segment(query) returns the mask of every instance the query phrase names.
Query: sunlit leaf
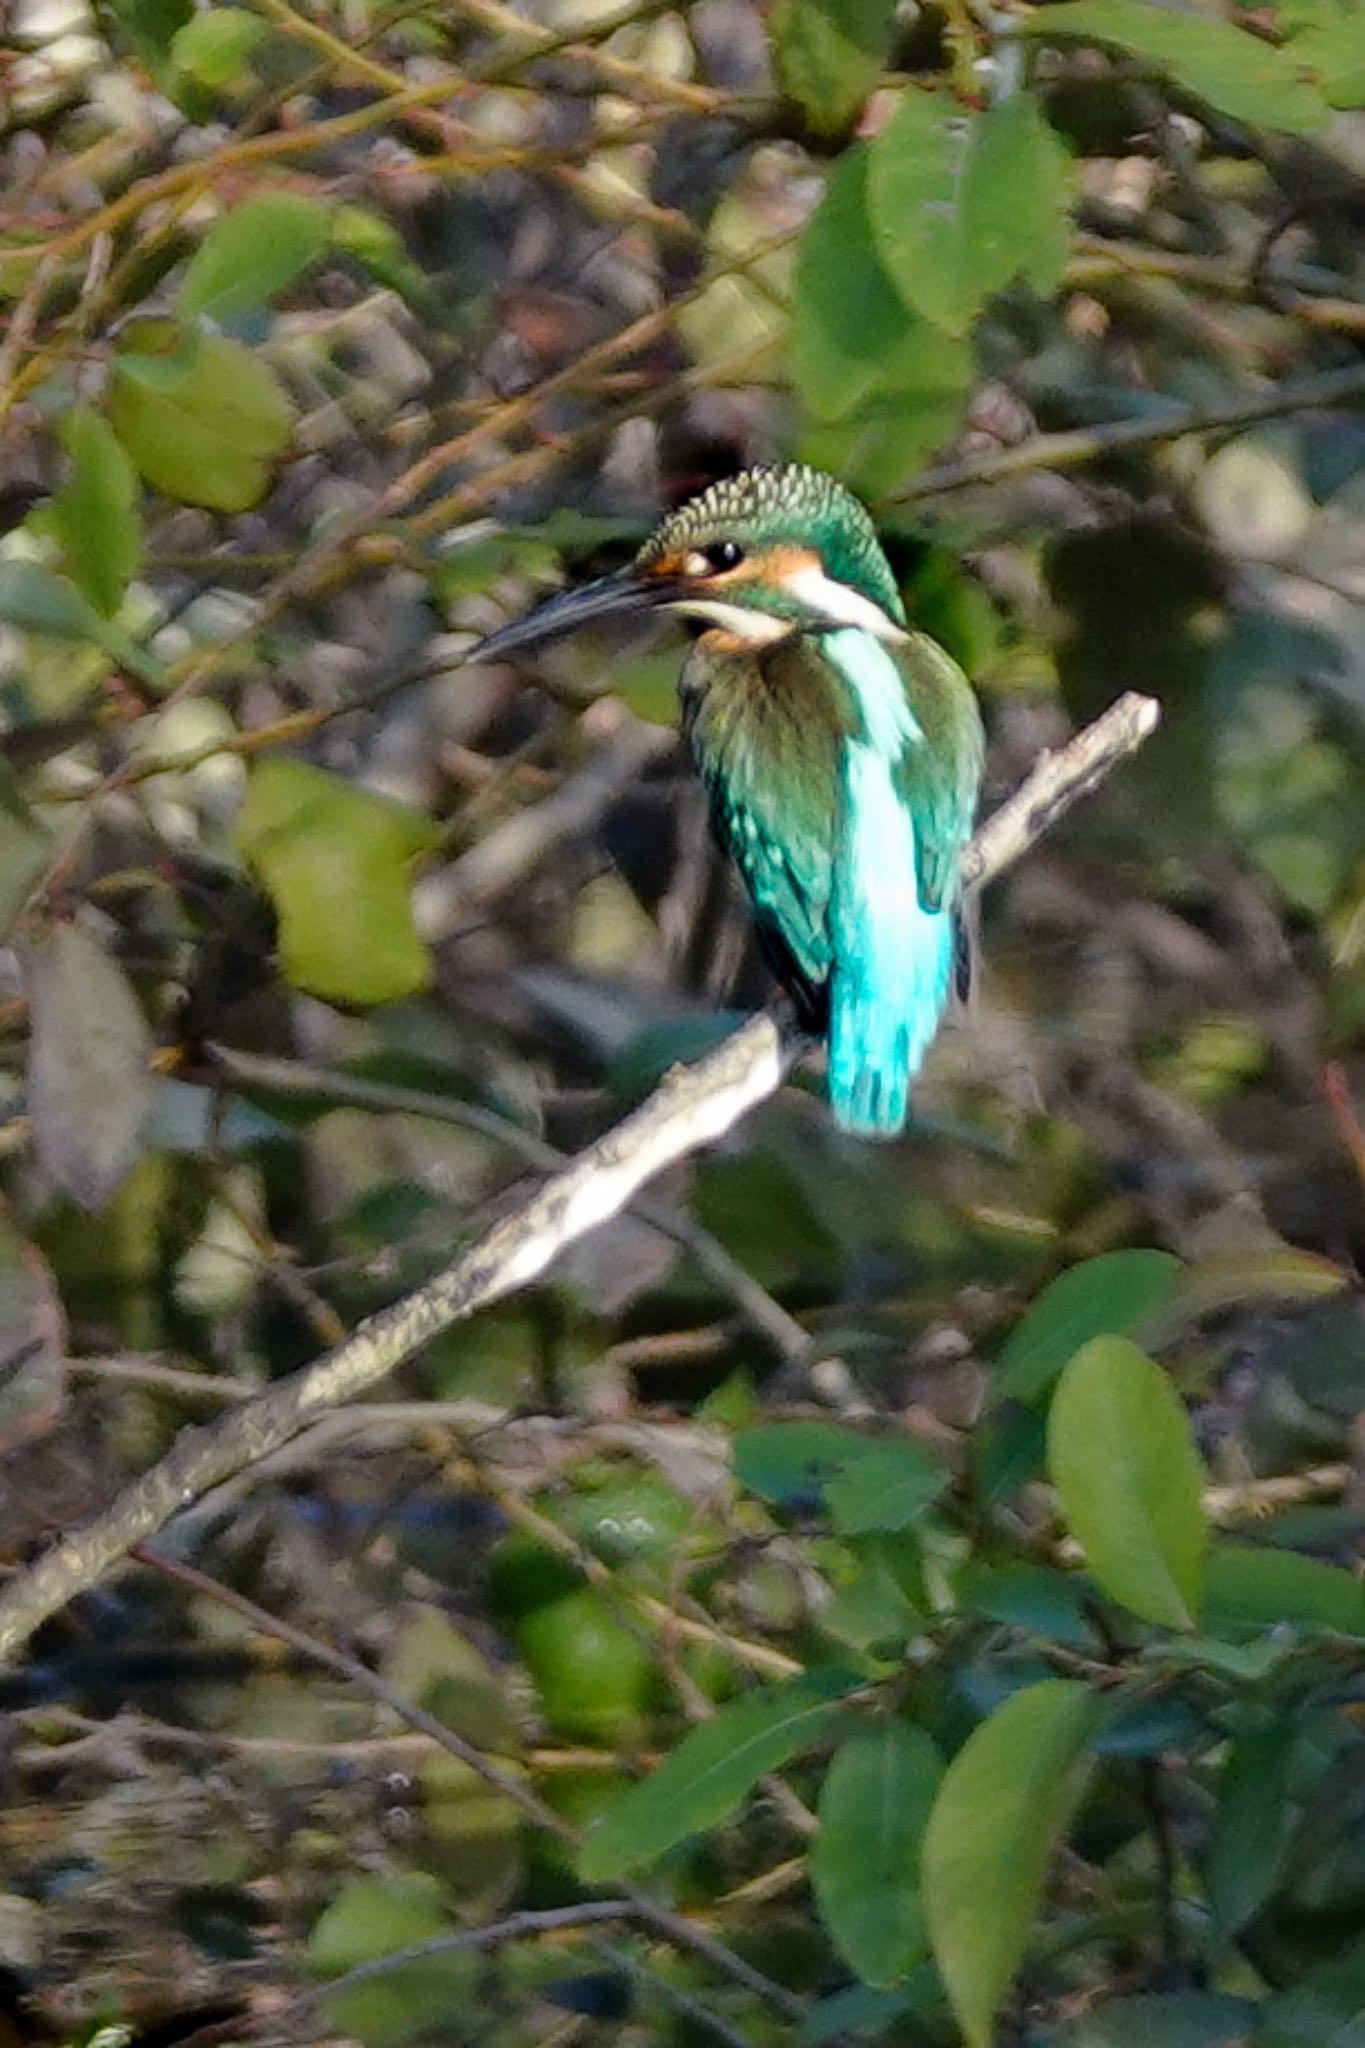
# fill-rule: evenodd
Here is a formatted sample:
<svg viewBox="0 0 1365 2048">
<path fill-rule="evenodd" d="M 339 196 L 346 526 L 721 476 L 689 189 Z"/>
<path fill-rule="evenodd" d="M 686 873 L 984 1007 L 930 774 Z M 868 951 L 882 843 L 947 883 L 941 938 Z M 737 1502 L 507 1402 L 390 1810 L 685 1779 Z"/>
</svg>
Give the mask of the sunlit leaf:
<svg viewBox="0 0 1365 2048">
<path fill-rule="evenodd" d="M 774 61 L 782 91 L 799 106 L 815 132 L 833 134 L 843 130 L 874 87 L 887 59 L 895 23 L 896 0 L 777 0 L 769 22 Z"/>
<path fill-rule="evenodd" d="M 297 193 L 284 191 L 255 195 L 230 210 L 210 229 L 188 266 L 179 291 L 179 307 L 186 316 L 207 315 L 220 321 L 267 305 L 318 260 L 329 244 L 330 210 L 319 201 Z"/>
<path fill-rule="evenodd" d="M 281 385 L 265 362 L 230 337 L 210 333 L 191 338 L 172 322 L 141 322 L 114 360 L 109 416 L 115 432 L 146 480 L 175 499 L 229 513 L 242 512 L 257 503 L 267 488 L 274 462 L 287 450 L 292 430 L 292 410 Z"/>
<path fill-rule="evenodd" d="M 1335 109 L 1365 108 L 1365 29 L 1357 0 L 1314 0 L 1311 8 L 1303 13 L 1302 25 L 1289 44 L 1289 55 L 1312 76 L 1324 98 Z"/>
<path fill-rule="evenodd" d="M 1178 1257 L 1160 1250 L 1135 1248 L 1100 1254 L 1067 1269 L 1043 1288 L 1002 1348 L 995 1384 L 996 1399 L 1034 1402 L 1053 1385 L 1077 1349 L 1094 1337 L 1107 1334 L 1129 1335 L 1168 1302 L 1184 1269 Z"/>
<path fill-rule="evenodd" d="M 963 334 L 989 298 L 1023 275 L 1046 291 L 1058 283 L 1068 250 L 1069 159 L 1031 100 L 1022 94 L 977 117 L 944 98 L 913 90 L 905 95 L 895 117 L 869 147 L 868 197 L 873 241 L 898 293 L 914 312 L 952 334 Z"/>
<path fill-rule="evenodd" d="M 236 832 L 244 854 L 269 893 L 279 918 L 281 957 L 290 983 L 328 1001 L 367 1005 L 398 1000 L 428 985 L 432 964 L 412 922 L 411 885 L 413 862 L 434 844 L 437 829 L 426 816 L 310 764 L 287 759 L 265 759 L 254 765 Z"/>
<path fill-rule="evenodd" d="M 923 1894 L 934 1953 L 969 2048 L 990 2048 L 993 2015 L 1022 1957 L 1039 1903 L 1050 1852 L 1070 1819 L 1083 1788 L 1086 1751 L 1097 1725 L 1098 1706 L 1084 1685 L 1048 1679 L 1013 1695 L 976 1729 L 950 1765 L 929 1819 L 923 1854 Z"/>
<path fill-rule="evenodd" d="M 196 14 L 173 34 L 170 52 L 176 67 L 204 86 L 220 90 L 236 84 L 246 72 L 251 53 L 268 31 L 263 18 L 239 7 L 215 5 Z"/>
<path fill-rule="evenodd" d="M 136 1158 L 141 1127 L 150 1104 L 150 1034 L 140 1007 L 121 969 L 99 943 L 78 924 L 57 924 L 24 952 L 31 1019 L 28 1089 L 38 1160 L 52 1182 L 85 1208 L 102 1206 Z"/>
<path fill-rule="evenodd" d="M 654 1772 L 619 1798 L 590 1830 L 580 1857 L 581 1875 L 592 1884 L 655 1861 L 687 1837 L 720 1825 L 733 1814 L 759 1779 L 817 1744 L 835 1722 L 852 1681 L 847 1674 L 818 1672 L 755 1690 L 722 1708 L 713 1719 L 693 1729 Z"/>
<path fill-rule="evenodd" d="M 73 581 L 98 612 L 109 616 L 117 611 L 140 559 L 142 539 L 137 510 L 138 484 L 134 467 L 106 420 L 90 406 L 80 404 L 65 416 L 58 433 L 70 463 L 70 476 L 52 499 L 53 522 Z"/>
<path fill-rule="evenodd" d="M 942 1759 L 927 1733 L 905 1722 L 887 1717 L 858 1730 L 840 1745 L 826 1775 L 819 1803 L 820 1829 L 811 1850 L 811 1877 L 821 1916 L 840 1953 L 865 1982 L 882 1987 L 897 1984 L 928 1951 L 920 1889 L 920 1858 L 925 1828 L 942 1774 Z"/>
<path fill-rule="evenodd" d="M 1204 1475 L 1186 1411 L 1168 1377 L 1128 1339 L 1112 1336 L 1093 1338 L 1069 1363 L 1057 1387 L 1049 1413 L 1048 1464 L 1068 1528 L 1084 1550 L 1089 1568 L 1105 1593 L 1146 1621 L 1170 1627 L 1190 1628 L 1202 1594 L 1207 1531 L 1202 1502 Z"/>
<path fill-rule="evenodd" d="M 1283 51 L 1245 30 L 1205 16 L 1137 0 L 1072 0 L 1067 6 L 1043 8 L 1016 23 L 1016 32 L 1054 40 L 1061 37 L 1097 42 L 1158 68 L 1180 89 L 1236 120 L 1287 132 L 1310 133 L 1325 127 L 1329 112 L 1322 96 L 1303 75 L 1292 45 Z"/>
</svg>

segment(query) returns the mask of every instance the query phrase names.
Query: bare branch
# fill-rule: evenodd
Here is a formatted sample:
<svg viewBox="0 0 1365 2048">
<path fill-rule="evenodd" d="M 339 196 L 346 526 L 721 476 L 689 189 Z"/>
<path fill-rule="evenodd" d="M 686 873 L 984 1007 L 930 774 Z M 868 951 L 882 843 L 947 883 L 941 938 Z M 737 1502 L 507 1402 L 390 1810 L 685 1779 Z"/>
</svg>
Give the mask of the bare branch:
<svg viewBox="0 0 1365 2048">
<path fill-rule="evenodd" d="M 131 1551 L 209 1489 L 273 1454 L 318 1415 L 356 1398 L 454 1323 L 536 1281 L 563 1250 L 621 1212 L 656 1174 L 730 1131 L 746 1113 L 777 1091 L 800 1048 L 784 1041 L 775 1017 L 763 1012 L 693 1066 L 673 1070 L 644 1104 L 576 1158 L 432 1279 L 373 1317 L 310 1365 L 205 1427 L 184 1432 L 167 1456 L 136 1480 L 91 1522 L 68 1532 L 31 1567 L 14 1575 L 0 1596 L 0 1667 L 13 1658 L 36 1629 L 77 1594 L 96 1585 Z M 1045 756 L 1018 792 L 982 829 L 967 852 L 970 885 L 977 888 L 1014 860 L 1154 728 L 1159 712 L 1153 700 L 1128 695 L 1056 755 Z"/>
<path fill-rule="evenodd" d="M 1365 401 L 1365 366 L 1355 364 L 1297 382 L 1276 384 L 1251 396 L 1221 405 L 1202 406 L 1173 404 L 1155 413 L 1035 436 L 1017 446 L 953 462 L 922 472 L 913 482 L 894 494 L 891 502 L 912 503 L 1027 472 L 1078 467 L 1109 455 L 1193 433 L 1226 430 L 1315 408 L 1354 405 Z"/>
</svg>

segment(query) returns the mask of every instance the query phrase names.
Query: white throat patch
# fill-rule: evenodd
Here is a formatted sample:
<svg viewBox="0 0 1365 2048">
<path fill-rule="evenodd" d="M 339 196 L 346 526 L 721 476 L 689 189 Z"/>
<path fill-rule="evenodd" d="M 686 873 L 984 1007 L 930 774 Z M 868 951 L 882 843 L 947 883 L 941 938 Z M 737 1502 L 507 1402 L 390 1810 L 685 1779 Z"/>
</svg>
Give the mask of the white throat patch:
<svg viewBox="0 0 1365 2048">
<path fill-rule="evenodd" d="M 794 570 L 782 578 L 783 587 L 809 609 L 820 614 L 833 625 L 855 627 L 871 633 L 880 640 L 903 641 L 907 634 L 879 605 L 847 585 L 827 575 L 822 566 L 812 565 Z"/>
<path fill-rule="evenodd" d="M 673 602 L 668 608 L 682 615 L 701 620 L 755 645 L 770 644 L 787 636 L 794 630 L 794 622 L 742 605 L 730 603 L 718 598 L 691 597 Z"/>
</svg>

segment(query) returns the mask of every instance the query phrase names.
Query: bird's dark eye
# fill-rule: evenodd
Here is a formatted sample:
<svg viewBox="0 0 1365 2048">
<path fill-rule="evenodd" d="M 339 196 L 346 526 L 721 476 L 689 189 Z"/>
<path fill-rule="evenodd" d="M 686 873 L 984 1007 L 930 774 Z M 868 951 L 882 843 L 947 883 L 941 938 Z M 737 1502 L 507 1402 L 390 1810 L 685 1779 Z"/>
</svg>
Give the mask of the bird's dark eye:
<svg viewBox="0 0 1365 2048">
<path fill-rule="evenodd" d="M 737 542 L 731 539 L 722 539 L 699 550 L 712 573 L 727 571 L 738 566 L 744 560 L 744 551 Z"/>
</svg>

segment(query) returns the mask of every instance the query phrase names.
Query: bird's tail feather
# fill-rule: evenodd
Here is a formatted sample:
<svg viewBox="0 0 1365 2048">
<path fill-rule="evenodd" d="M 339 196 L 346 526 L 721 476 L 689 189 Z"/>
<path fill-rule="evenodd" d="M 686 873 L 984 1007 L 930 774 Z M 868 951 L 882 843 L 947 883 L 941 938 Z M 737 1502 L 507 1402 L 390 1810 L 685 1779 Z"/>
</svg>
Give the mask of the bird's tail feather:
<svg viewBox="0 0 1365 2048">
<path fill-rule="evenodd" d="M 955 918 L 950 910 L 927 911 L 915 900 L 908 916 L 903 909 L 893 943 L 873 941 L 836 965 L 831 994 L 828 1091 L 836 1120 L 845 1131 L 863 1136 L 892 1137 L 903 1131 L 909 1114 L 910 1085 L 930 1045 L 949 996 L 956 951 Z"/>
</svg>

